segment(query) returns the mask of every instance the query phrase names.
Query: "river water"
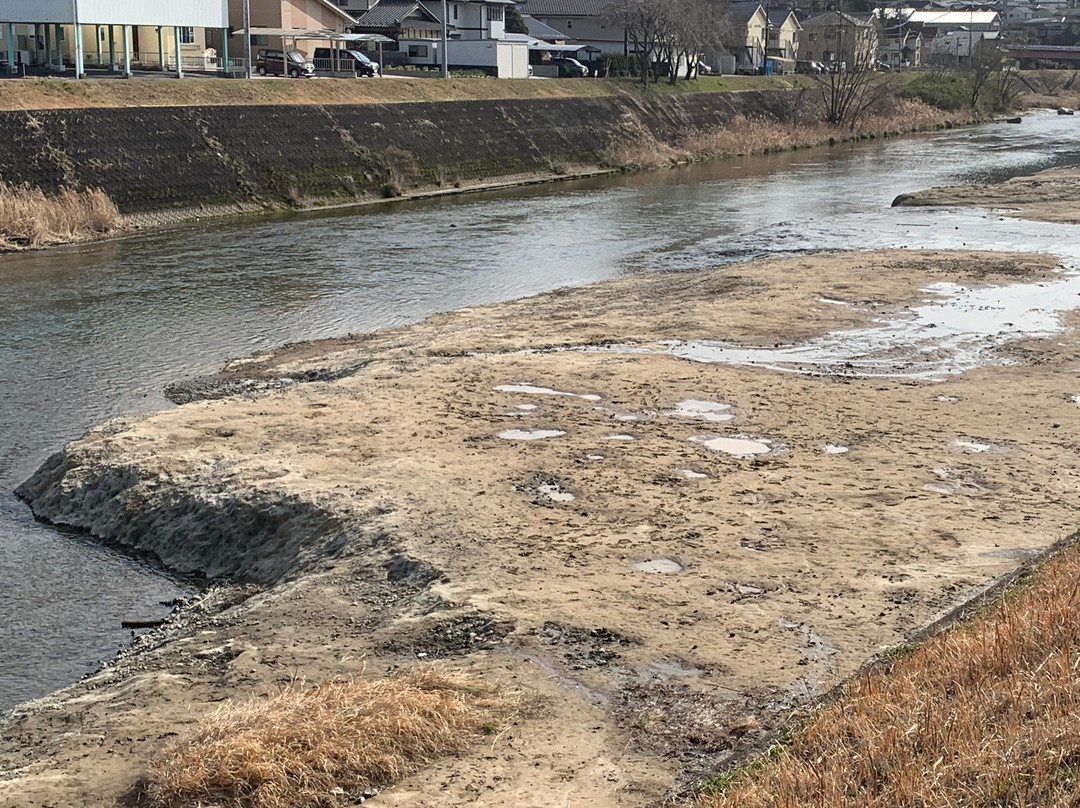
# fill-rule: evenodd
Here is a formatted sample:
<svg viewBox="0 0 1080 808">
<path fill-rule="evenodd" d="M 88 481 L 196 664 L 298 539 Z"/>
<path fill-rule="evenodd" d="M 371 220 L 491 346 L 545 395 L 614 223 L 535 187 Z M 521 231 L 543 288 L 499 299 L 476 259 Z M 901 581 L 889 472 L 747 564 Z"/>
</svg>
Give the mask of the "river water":
<svg viewBox="0 0 1080 808">
<path fill-rule="evenodd" d="M 888 208 L 896 194 L 935 185 L 990 180 L 1080 161 L 1080 127 L 1074 118 L 1039 113 L 1018 126 L 1003 124 L 761 158 L 712 163 L 646 175 L 624 176 L 345 211 L 221 222 L 198 228 L 179 228 L 113 242 L 0 257 L 0 620 L 0 711 L 78 679 L 131 639 L 120 620 L 164 616 L 166 602 L 189 591 L 149 567 L 87 540 L 39 525 L 9 492 L 62 444 L 112 416 L 167 407 L 161 391 L 168 382 L 218 369 L 226 360 L 287 342 L 410 323 L 433 313 L 646 270 L 703 266 L 777 252 L 865 246 L 1051 248 L 1063 238 L 1061 229 L 1007 221 L 986 212 Z"/>
</svg>

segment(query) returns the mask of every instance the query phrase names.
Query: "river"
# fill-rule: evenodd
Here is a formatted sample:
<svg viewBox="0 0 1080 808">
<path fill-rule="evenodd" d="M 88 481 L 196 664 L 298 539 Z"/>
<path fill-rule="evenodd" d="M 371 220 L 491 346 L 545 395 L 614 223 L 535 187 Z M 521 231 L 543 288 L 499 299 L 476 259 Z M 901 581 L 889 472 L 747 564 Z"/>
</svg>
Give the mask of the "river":
<svg viewBox="0 0 1080 808">
<path fill-rule="evenodd" d="M 108 659 L 131 637 L 120 620 L 164 616 L 167 602 L 192 591 L 145 565 L 88 540 L 39 525 L 9 492 L 51 453 L 90 427 L 114 416 L 168 407 L 161 391 L 168 382 L 218 369 L 225 360 L 288 342 L 410 323 L 438 311 L 503 300 L 636 271 L 710 265 L 777 252 L 862 246 L 1012 246 L 1008 233 L 1024 223 L 988 228 L 989 214 L 888 208 L 896 194 L 936 185 L 997 179 L 1080 161 L 1080 135 L 1075 118 L 1037 113 L 1018 126 L 1001 123 L 899 139 L 691 166 L 683 169 L 314 214 L 222 221 L 198 227 L 176 228 L 111 242 L 0 257 L 0 512 L 0 711 L 70 683 Z"/>
</svg>

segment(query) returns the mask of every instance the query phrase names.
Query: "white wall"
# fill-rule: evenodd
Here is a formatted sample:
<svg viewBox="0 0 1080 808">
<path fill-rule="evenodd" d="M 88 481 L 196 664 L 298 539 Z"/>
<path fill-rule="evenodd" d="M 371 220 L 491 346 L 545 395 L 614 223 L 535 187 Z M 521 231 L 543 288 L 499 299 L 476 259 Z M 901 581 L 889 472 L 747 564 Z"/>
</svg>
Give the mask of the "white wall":
<svg viewBox="0 0 1080 808">
<path fill-rule="evenodd" d="M 528 46 L 524 43 L 502 41 L 498 42 L 498 78 L 528 78 Z"/>
<path fill-rule="evenodd" d="M 217 28 L 228 28 L 227 0 L 79 0 L 79 23 L 86 25 L 100 24 L 185 26 Z M 73 0 L 1 0 L 0 5 L 0 22 L 45 23 L 71 23 L 73 15 Z"/>
</svg>

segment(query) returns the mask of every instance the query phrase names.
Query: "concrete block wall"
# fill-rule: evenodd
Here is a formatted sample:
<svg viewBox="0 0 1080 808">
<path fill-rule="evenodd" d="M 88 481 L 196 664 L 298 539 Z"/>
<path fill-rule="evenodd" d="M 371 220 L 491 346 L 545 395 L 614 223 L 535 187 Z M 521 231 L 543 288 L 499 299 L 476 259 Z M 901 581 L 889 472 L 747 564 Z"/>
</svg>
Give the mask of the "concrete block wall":
<svg viewBox="0 0 1080 808">
<path fill-rule="evenodd" d="M 647 132 L 662 142 L 676 143 L 690 131 L 724 126 L 740 115 L 781 116 L 790 108 L 790 90 L 735 93 L 703 93 L 647 98 L 623 97 L 509 100 L 362 105 L 154 107 L 119 109 L 73 109 L 0 112 L 0 181 L 34 184 L 48 191 L 62 187 L 102 187 L 125 213 L 173 209 L 232 202 L 314 204 L 348 200 L 388 192 L 388 184 L 401 189 L 549 170 L 556 164 L 593 164 L 613 141 L 630 140 Z"/>
</svg>

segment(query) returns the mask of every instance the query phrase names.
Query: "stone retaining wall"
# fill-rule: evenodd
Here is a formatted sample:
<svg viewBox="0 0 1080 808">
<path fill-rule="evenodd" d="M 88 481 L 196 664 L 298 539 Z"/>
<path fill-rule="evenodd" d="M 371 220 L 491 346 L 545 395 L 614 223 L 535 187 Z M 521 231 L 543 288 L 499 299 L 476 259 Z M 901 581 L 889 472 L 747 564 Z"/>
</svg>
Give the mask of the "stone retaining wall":
<svg viewBox="0 0 1080 808">
<path fill-rule="evenodd" d="M 347 201 L 371 195 L 393 195 L 412 188 L 556 169 L 563 164 L 593 164 L 613 141 L 634 139 L 646 133 L 661 141 L 676 143 L 689 131 L 722 126 L 738 115 L 782 116 L 791 108 L 793 91 L 775 90 L 732 93 L 696 93 L 648 98 L 624 97 L 537 99 L 354 105 L 154 107 L 0 112 L 0 180 L 31 183 L 48 191 L 62 186 L 103 188 L 125 213 L 174 209 L 220 203 L 321 204 Z"/>
</svg>

